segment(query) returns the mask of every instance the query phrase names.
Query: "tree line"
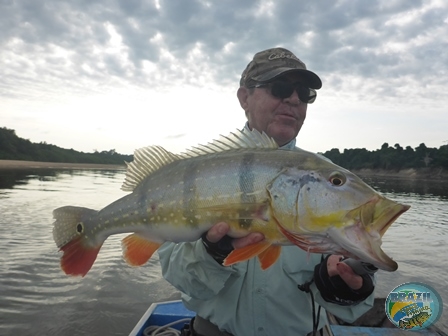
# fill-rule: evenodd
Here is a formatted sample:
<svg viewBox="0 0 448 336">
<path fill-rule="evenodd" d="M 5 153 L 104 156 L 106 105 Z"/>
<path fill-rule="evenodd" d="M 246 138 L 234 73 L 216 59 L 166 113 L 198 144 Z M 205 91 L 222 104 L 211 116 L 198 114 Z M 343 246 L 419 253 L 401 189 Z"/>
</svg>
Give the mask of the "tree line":
<svg viewBox="0 0 448 336">
<path fill-rule="evenodd" d="M 37 143 L 33 143 L 29 140 L 18 137 L 14 130 L 3 127 L 0 130 L 0 160 L 20 160 L 33 161 L 52 162 L 75 163 L 111 164 L 124 164 L 124 161 L 129 162 L 133 160 L 133 155 L 125 155 L 117 153 L 114 149 L 99 152 L 95 151 L 91 153 L 80 152 L 73 149 L 66 149 L 58 147 L 54 145 L 43 142 Z"/>
<path fill-rule="evenodd" d="M 448 145 L 443 145 L 438 148 L 429 148 L 422 142 L 416 149 L 409 146 L 405 148 L 396 143 L 392 148 L 388 143 L 384 143 L 379 150 L 370 151 L 364 148 L 349 149 L 345 149 L 341 152 L 335 148 L 328 151 L 322 154 L 337 164 L 349 170 L 370 169 L 378 169 L 398 171 L 402 169 L 417 168 L 439 168 L 448 169 Z M 89 153 L 79 152 L 72 149 L 64 149 L 44 142 L 38 143 L 33 143 L 28 140 L 18 137 L 14 130 L 3 127 L 0 130 L 0 159 L 7 160 L 21 160 L 51 162 L 80 163 L 121 164 L 125 161 L 129 162 L 133 160 L 133 155 L 127 155 L 116 153 L 114 149 L 99 152 Z"/>
<path fill-rule="evenodd" d="M 443 145 L 438 148 L 429 148 L 422 142 L 416 149 L 409 146 L 405 148 L 396 143 L 392 148 L 388 143 L 384 143 L 379 150 L 369 151 L 364 148 L 360 149 L 345 149 L 342 153 L 337 149 L 332 149 L 322 154 L 337 164 L 349 170 L 370 169 L 377 169 L 399 171 L 403 169 L 418 168 L 439 168 L 448 169 L 448 145 Z"/>
</svg>

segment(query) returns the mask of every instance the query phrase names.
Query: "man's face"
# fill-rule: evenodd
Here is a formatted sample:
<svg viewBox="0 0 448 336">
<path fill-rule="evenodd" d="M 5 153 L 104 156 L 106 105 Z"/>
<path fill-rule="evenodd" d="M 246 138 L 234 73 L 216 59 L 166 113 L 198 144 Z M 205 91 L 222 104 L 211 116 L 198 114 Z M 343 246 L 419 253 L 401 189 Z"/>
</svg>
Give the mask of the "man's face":
<svg viewBox="0 0 448 336">
<path fill-rule="evenodd" d="M 296 137 L 302 126 L 306 117 L 307 104 L 300 101 L 296 90 L 289 97 L 282 99 L 273 96 L 268 88 L 260 87 L 262 88 L 255 88 L 252 94 L 245 88 L 238 89 L 238 96 L 241 105 L 245 111 L 250 129 L 254 128 L 261 132 L 263 132 L 275 139 L 277 143 L 281 146 L 287 143 Z M 293 83 L 301 82 L 302 80 L 300 76 L 296 74 L 288 74 L 275 79 L 279 81 L 287 81 Z"/>
</svg>

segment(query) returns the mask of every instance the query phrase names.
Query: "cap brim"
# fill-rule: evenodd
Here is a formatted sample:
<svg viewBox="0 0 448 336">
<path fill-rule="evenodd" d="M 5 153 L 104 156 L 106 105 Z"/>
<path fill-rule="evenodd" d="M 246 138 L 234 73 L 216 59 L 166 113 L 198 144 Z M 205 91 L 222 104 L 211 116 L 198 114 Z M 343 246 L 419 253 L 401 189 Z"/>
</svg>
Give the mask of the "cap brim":
<svg viewBox="0 0 448 336">
<path fill-rule="evenodd" d="M 258 82 L 266 82 L 288 73 L 299 73 L 305 77 L 307 81 L 310 88 L 319 89 L 323 86 L 321 80 L 314 72 L 304 69 L 279 68 L 277 68 L 258 76 L 250 78 Z"/>
</svg>

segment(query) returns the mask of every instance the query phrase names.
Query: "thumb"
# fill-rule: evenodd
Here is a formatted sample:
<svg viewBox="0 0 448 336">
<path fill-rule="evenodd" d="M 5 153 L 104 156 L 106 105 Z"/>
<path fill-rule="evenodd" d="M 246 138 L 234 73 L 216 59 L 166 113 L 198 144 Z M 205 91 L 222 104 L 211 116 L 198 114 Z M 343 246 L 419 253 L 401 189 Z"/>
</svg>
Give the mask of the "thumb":
<svg viewBox="0 0 448 336">
<path fill-rule="evenodd" d="M 363 284 L 363 280 L 361 276 L 357 275 L 350 266 L 342 262 L 339 262 L 336 264 L 336 268 L 339 275 L 342 279 L 348 286 L 354 290 L 357 290 L 361 288 Z"/>
</svg>

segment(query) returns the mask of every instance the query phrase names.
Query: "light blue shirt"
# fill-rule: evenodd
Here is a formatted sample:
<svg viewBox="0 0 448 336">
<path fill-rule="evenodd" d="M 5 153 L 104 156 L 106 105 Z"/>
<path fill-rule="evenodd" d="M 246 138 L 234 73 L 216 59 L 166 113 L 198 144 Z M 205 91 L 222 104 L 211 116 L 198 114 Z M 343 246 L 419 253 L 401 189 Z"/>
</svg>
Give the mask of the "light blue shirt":
<svg viewBox="0 0 448 336">
<path fill-rule="evenodd" d="M 179 243 L 165 243 L 158 250 L 164 278 L 183 293 L 182 298 L 186 307 L 205 319 L 209 320 L 223 330 L 238 336 L 289 335 L 305 335 L 313 330 L 312 302 L 310 294 L 300 291 L 297 286 L 312 279 L 315 265 L 321 262 L 321 254 L 309 254 L 295 246 L 283 246 L 279 260 L 264 272 L 260 267 L 258 259 L 256 258 L 227 267 L 220 266 L 206 251 L 201 240 L 195 242 Z M 373 306 L 374 292 L 364 301 L 354 306 L 340 306 L 324 301 L 313 282 L 311 289 L 314 296 L 316 314 L 319 305 L 348 322 L 354 321 Z M 319 330 L 327 323 L 325 310 L 321 309 L 319 321 Z M 281 148 L 294 149 L 295 139 Z"/>
</svg>

